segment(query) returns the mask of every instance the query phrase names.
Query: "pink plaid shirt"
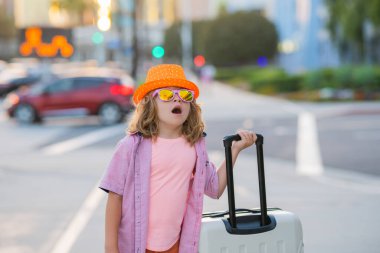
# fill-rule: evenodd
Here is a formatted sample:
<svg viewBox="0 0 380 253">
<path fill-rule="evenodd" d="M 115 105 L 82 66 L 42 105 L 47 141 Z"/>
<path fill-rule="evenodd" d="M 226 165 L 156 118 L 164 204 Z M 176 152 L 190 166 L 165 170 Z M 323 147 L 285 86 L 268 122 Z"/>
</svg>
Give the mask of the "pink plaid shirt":
<svg viewBox="0 0 380 253">
<path fill-rule="evenodd" d="M 118 240 L 120 253 L 145 253 L 146 249 L 148 220 L 149 202 L 149 179 L 151 166 L 152 148 L 151 139 L 144 138 L 137 133 L 126 136 L 118 143 L 116 150 L 106 171 L 102 179 L 99 187 L 107 192 L 111 191 L 123 196 L 121 223 L 119 227 L 119 231 Z M 187 204 L 181 232 L 179 251 L 181 253 L 197 253 L 201 226 L 201 222 L 203 206 L 203 195 L 205 194 L 213 198 L 218 198 L 218 176 L 214 165 L 208 161 L 208 157 L 205 145 L 205 141 L 203 137 L 195 145 L 197 159 L 196 164 L 195 173 L 190 183 L 188 200 Z"/>
</svg>

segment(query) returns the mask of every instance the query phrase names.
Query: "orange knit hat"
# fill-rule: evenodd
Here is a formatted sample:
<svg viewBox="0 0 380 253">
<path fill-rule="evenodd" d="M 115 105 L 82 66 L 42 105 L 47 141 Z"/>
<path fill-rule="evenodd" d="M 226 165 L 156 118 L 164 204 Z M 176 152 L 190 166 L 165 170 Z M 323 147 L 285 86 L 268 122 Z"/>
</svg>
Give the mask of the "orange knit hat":
<svg viewBox="0 0 380 253">
<path fill-rule="evenodd" d="M 145 95 L 151 91 L 155 90 L 159 88 L 170 87 L 176 87 L 185 88 L 193 91 L 195 99 L 199 96 L 199 90 L 196 84 L 186 79 L 184 71 L 182 67 L 178 65 L 172 64 L 161 64 L 150 68 L 147 74 L 146 81 L 136 89 L 134 93 L 133 100 L 136 105 L 143 99 Z"/>
</svg>

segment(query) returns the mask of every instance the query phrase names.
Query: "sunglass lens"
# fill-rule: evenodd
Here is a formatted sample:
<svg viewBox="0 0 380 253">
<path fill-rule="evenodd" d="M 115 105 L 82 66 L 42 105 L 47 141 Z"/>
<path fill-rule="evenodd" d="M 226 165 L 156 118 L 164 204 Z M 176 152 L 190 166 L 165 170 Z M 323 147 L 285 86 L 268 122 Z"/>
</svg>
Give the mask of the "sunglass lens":
<svg viewBox="0 0 380 253">
<path fill-rule="evenodd" d="M 191 91 L 187 90 L 180 90 L 179 93 L 180 97 L 185 101 L 190 102 L 193 100 L 193 95 Z"/>
<path fill-rule="evenodd" d="M 160 99 L 164 101 L 170 101 L 173 97 L 174 94 L 173 91 L 166 89 L 162 89 L 164 90 L 160 90 L 158 94 L 159 94 Z"/>
</svg>

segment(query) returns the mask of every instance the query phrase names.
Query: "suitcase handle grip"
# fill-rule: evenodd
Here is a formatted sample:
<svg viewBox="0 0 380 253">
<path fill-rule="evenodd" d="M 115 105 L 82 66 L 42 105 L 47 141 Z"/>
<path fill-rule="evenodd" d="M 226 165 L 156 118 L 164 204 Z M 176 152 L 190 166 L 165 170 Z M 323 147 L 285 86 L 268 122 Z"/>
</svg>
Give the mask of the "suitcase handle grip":
<svg viewBox="0 0 380 253">
<path fill-rule="evenodd" d="M 235 204 L 234 187 L 233 176 L 232 155 L 231 150 L 232 142 L 241 140 L 241 137 L 237 134 L 223 137 L 223 141 L 225 149 L 226 160 L 227 180 L 228 198 L 229 208 L 230 224 L 233 229 L 237 229 L 236 215 Z M 267 213 L 266 193 L 265 188 L 265 176 L 264 172 L 263 149 L 263 144 L 264 140 L 263 135 L 257 134 L 257 139 L 255 143 L 257 152 L 258 172 L 259 183 L 260 201 L 260 208 L 261 212 L 260 223 L 262 227 L 268 224 Z"/>
<path fill-rule="evenodd" d="M 241 139 L 240 135 L 237 134 L 233 135 L 225 136 L 223 139 L 224 147 L 231 147 L 233 141 L 237 141 L 241 140 Z M 262 135 L 261 134 L 257 134 L 257 139 L 255 143 L 257 145 L 263 145 L 263 139 L 264 139 Z"/>
</svg>

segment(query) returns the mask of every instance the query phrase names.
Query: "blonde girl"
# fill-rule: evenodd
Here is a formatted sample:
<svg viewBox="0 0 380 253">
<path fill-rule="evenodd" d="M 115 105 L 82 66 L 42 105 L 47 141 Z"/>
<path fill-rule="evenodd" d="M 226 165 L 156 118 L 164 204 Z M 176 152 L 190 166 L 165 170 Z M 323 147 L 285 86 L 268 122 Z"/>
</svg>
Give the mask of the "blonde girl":
<svg viewBox="0 0 380 253">
<path fill-rule="evenodd" d="M 100 184 L 100 188 L 109 193 L 106 209 L 105 242 L 105 252 L 110 253 L 150 253 L 154 252 L 179 253 L 197 253 L 200 233 L 204 193 L 212 198 L 218 199 L 224 192 L 226 185 L 226 174 L 225 161 L 217 170 L 208 158 L 205 142 L 204 124 L 201 117 L 201 110 L 196 101 L 199 95 L 199 90 L 196 84 L 186 79 L 183 68 L 179 65 L 163 64 L 152 67 L 148 72 L 146 82 L 135 91 L 133 99 L 136 105 L 136 109 L 129 125 L 128 133 L 118 144 L 112 158 Z M 248 131 L 240 130 L 241 141 L 234 142 L 232 146 L 232 156 L 234 164 L 240 151 L 252 145 L 256 139 L 256 135 Z"/>
</svg>

